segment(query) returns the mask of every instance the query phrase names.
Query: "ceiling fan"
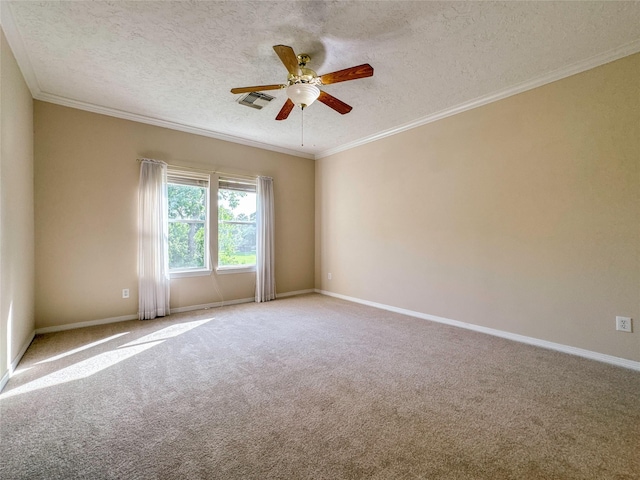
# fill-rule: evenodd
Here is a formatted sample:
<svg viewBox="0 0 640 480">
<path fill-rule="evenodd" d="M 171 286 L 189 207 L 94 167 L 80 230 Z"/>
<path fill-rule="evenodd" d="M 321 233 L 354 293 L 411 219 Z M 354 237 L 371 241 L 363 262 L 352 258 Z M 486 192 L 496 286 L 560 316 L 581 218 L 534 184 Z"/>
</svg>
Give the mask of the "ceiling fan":
<svg viewBox="0 0 640 480">
<path fill-rule="evenodd" d="M 287 83 L 236 88 L 231 89 L 231 93 L 236 94 L 286 88 L 288 98 L 275 120 L 283 120 L 288 117 L 294 106 L 298 105 L 303 109 L 313 103 L 316 99 L 333 109 L 341 114 L 350 113 L 352 107 L 320 89 L 321 86 L 345 81 L 358 79 L 372 76 L 374 71 L 368 63 L 327 74 L 318 76 L 316 72 L 306 67 L 311 57 L 307 54 L 296 55 L 290 46 L 282 45 L 277 45 L 273 47 L 276 53 L 288 71 Z"/>
</svg>

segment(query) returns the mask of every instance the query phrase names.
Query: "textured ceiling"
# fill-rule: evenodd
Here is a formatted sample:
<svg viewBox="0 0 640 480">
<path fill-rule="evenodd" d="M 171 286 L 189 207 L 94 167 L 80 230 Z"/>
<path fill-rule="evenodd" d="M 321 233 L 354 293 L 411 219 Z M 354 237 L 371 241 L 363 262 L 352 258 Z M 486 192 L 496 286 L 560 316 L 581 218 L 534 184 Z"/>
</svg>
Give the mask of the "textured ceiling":
<svg viewBox="0 0 640 480">
<path fill-rule="evenodd" d="M 35 98 L 144 121 L 200 133 L 310 157 L 321 156 L 433 118 L 534 86 L 630 53 L 640 51 L 640 2 L 496 2 L 324 1 L 302 2 L 242 1 L 206 2 L 2 1 L 2 26 Z M 286 82 L 286 70 L 271 47 L 277 44 L 291 45 L 297 53 L 307 52 L 313 58 L 309 66 L 321 74 L 369 62 L 375 69 L 374 77 L 325 86 L 324 90 L 354 107 L 352 112 L 343 116 L 317 102 L 304 111 L 304 148 L 301 144 L 301 111 L 296 108 L 285 122 L 273 120 L 286 99 L 285 90 L 272 91 L 277 98 L 261 111 L 242 106 L 228 90 L 235 87 Z"/>
</svg>

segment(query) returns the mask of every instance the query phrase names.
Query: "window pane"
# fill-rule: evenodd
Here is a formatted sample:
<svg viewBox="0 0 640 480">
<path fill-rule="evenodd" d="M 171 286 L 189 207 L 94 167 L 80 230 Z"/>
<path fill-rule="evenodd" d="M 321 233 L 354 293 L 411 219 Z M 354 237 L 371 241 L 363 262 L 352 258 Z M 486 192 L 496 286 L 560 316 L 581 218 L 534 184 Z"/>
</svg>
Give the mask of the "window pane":
<svg viewBox="0 0 640 480">
<path fill-rule="evenodd" d="M 256 261 L 256 227 L 255 223 L 256 213 L 256 194 L 252 192 L 247 192 L 218 188 L 218 216 L 219 220 L 218 231 L 218 266 L 232 266 L 255 265 Z"/>
<path fill-rule="evenodd" d="M 204 222 L 191 222 L 187 223 L 183 222 L 169 222 L 169 269 L 197 268 L 205 268 L 205 226 Z"/>
<path fill-rule="evenodd" d="M 249 265 L 255 265 L 256 261 L 256 223 L 240 224 L 219 223 L 219 266 Z"/>
<path fill-rule="evenodd" d="M 208 242 L 206 238 L 207 234 L 206 226 L 208 187 L 168 183 L 167 189 L 168 199 L 169 241 L 169 270 L 175 270 L 197 268 L 207 268 L 207 257 L 205 249 Z"/>
<path fill-rule="evenodd" d="M 207 188 L 193 186 L 172 184 L 168 183 L 168 206 L 169 212 L 168 216 L 169 220 L 191 220 L 206 221 L 206 196 Z"/>
</svg>

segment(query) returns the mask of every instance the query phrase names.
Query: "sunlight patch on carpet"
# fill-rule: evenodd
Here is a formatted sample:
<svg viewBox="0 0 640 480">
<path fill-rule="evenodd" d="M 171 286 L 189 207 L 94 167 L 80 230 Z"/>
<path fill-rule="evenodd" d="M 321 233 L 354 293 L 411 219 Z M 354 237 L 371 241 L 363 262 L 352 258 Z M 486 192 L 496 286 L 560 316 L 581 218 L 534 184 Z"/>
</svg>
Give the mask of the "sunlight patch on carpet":
<svg viewBox="0 0 640 480">
<path fill-rule="evenodd" d="M 50 374 L 6 392 L 0 395 L 0 399 L 8 398 L 17 395 L 89 377 L 135 355 L 162 343 L 171 338 L 176 337 L 187 332 L 214 319 L 212 318 L 172 325 L 122 345 L 115 349 L 95 356 L 59 370 Z M 44 360 L 37 363 L 44 363 L 51 362 L 113 340 L 130 332 L 124 332 L 97 341 Z"/>
<path fill-rule="evenodd" d="M 37 364 L 47 363 L 61 359 L 68 356 L 88 349 L 115 339 L 120 337 L 129 333 L 128 331 L 123 333 L 117 334 L 88 344 L 68 351 L 36 363 Z"/>
<path fill-rule="evenodd" d="M 117 349 L 100 354 L 57 371 L 9 391 L 0 395 L 0 399 L 4 399 L 17 395 L 85 378 L 108 368 L 118 363 L 142 352 L 163 342 L 164 341 L 158 341 L 123 349 Z"/>
<path fill-rule="evenodd" d="M 165 340 L 187 332 L 214 319 L 212 317 L 207 319 L 201 320 L 177 324 L 172 325 L 156 332 L 147 335 L 121 346 L 120 348 L 128 347 L 143 344 L 149 342 L 154 342 L 160 340 Z"/>
</svg>

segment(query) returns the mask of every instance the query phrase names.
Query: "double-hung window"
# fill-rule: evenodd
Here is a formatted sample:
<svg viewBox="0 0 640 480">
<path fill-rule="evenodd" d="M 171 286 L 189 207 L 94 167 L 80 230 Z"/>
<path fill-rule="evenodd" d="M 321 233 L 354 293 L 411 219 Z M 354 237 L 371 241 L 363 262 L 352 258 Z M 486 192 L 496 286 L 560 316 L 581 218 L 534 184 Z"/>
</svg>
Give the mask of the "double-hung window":
<svg viewBox="0 0 640 480">
<path fill-rule="evenodd" d="M 169 169 L 167 173 L 167 196 L 169 233 L 168 237 L 169 251 L 169 272 L 176 275 L 203 274 L 210 272 L 209 242 L 209 212 L 210 182 L 208 174 L 204 174 L 174 169 Z"/>
<path fill-rule="evenodd" d="M 218 181 L 218 253 L 217 263 L 218 271 L 233 271 L 254 270 L 256 263 L 256 185 L 255 180 L 247 180 L 221 176 Z"/>
</svg>

